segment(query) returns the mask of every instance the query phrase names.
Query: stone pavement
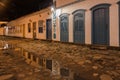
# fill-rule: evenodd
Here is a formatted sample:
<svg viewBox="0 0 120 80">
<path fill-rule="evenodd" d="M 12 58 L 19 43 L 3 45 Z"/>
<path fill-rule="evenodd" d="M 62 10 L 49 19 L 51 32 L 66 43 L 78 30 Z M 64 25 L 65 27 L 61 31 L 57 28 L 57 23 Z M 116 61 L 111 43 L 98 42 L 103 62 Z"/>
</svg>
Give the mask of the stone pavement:
<svg viewBox="0 0 120 80">
<path fill-rule="evenodd" d="M 71 44 L 67 44 L 54 42 L 37 40 L 27 39 L 18 38 L 4 37 L 0 36 L 0 47 L 4 47 L 5 44 L 8 44 L 10 49 L 11 50 L 0 50 L 0 79 L 7 80 L 120 80 L 120 51 L 112 50 L 93 50 L 88 47 L 77 45 Z M 15 56 L 15 54 L 11 54 L 9 53 L 13 53 L 21 48 L 25 51 L 23 52 L 15 52 L 18 53 L 22 53 L 26 52 L 31 53 L 33 62 L 21 56 Z M 34 61 L 38 62 L 39 65 L 39 63 L 42 64 L 37 66 L 39 67 L 33 66 L 35 65 Z M 43 56 L 42 61 L 43 62 L 39 61 L 39 57 Z M 14 49 L 14 51 L 10 51 L 13 49 Z M 4 79 L 4 78 L 8 78 L 9 79 Z M 38 56 L 38 60 L 37 58 Z M 45 61 L 45 65 L 44 63 Z"/>
</svg>

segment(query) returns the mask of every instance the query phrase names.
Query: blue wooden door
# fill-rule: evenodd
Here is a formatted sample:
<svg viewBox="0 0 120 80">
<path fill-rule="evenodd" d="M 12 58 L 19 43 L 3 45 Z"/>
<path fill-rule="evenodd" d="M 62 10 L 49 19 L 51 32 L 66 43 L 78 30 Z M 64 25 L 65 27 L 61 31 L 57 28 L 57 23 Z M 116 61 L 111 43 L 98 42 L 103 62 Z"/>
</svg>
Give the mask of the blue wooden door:
<svg viewBox="0 0 120 80">
<path fill-rule="evenodd" d="M 93 22 L 92 26 L 93 24 L 92 31 L 93 31 L 92 34 L 92 40 L 93 44 L 108 45 L 109 43 L 109 5 L 104 5 L 106 4 L 102 5 L 99 5 L 93 8 L 92 14 L 93 16 Z"/>
<path fill-rule="evenodd" d="M 46 30 L 46 37 L 48 40 L 52 40 L 52 23 L 51 19 L 47 19 L 46 24 L 47 25 Z"/>
<path fill-rule="evenodd" d="M 69 39 L 68 35 L 69 37 L 68 32 L 68 15 L 66 14 L 64 14 L 60 16 L 60 41 L 63 42 L 68 42 L 68 37 Z"/>
<path fill-rule="evenodd" d="M 73 13 L 74 17 L 73 23 L 74 25 L 74 33 L 73 31 L 74 35 L 74 42 L 77 43 L 84 44 L 85 42 L 85 29 L 84 24 L 85 20 L 84 22 L 85 18 L 85 10 L 78 10 Z"/>
</svg>

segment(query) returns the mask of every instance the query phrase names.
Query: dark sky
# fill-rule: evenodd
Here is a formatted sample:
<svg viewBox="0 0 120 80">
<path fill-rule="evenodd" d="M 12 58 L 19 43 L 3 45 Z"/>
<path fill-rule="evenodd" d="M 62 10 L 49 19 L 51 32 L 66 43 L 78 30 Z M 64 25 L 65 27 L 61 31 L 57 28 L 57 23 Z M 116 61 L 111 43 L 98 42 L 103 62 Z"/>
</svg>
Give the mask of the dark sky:
<svg viewBox="0 0 120 80">
<path fill-rule="evenodd" d="M 3 21 L 7 21 L 5 20 L 9 21 L 20 17 L 21 16 L 31 13 L 36 11 L 40 11 L 39 10 L 51 5 L 52 5 L 52 0 L 0 0 L 0 22 L 2 20 Z"/>
</svg>

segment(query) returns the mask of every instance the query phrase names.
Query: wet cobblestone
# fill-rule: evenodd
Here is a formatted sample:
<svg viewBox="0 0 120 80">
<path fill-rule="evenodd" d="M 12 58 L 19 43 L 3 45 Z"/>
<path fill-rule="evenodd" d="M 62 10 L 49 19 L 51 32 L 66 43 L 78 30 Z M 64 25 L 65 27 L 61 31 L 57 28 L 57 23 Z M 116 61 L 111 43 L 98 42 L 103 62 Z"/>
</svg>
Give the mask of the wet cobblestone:
<svg viewBox="0 0 120 80">
<path fill-rule="evenodd" d="M 13 49 L 17 47 L 23 48 L 24 50 L 32 53 L 36 55 L 37 55 L 37 57 L 42 55 L 45 58 L 55 63 L 53 64 L 52 65 L 52 71 L 40 67 L 31 66 L 25 63 L 26 59 L 20 56 L 15 56 L 13 53 L 12 55 L 6 54 L 2 54 L 4 53 L 2 49 L 0 51 L 0 76 L 7 76 L 12 75 L 9 80 L 120 80 L 120 51 L 114 50 L 93 50 L 88 47 L 77 45 L 72 44 L 68 44 L 53 42 L 37 40 L 27 39 L 18 38 L 4 37 L 1 36 L 0 39 L 0 47 L 4 47 L 2 46 L 6 43 L 8 43 L 10 48 Z M 70 76 L 61 76 L 60 69 L 63 68 L 70 70 L 68 71 Z M 35 65 L 34 64 L 33 62 L 31 63 L 31 62 L 29 63 Z M 20 49 L 16 50 L 17 51 Z M 54 75 L 57 74 L 59 75 Z"/>
</svg>

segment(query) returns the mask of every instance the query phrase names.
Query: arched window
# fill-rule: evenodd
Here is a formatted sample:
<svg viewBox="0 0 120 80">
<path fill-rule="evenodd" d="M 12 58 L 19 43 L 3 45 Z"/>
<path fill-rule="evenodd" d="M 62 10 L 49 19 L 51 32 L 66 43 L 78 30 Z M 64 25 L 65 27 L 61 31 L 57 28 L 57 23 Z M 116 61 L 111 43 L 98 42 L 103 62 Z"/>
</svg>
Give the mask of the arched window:
<svg viewBox="0 0 120 80">
<path fill-rule="evenodd" d="M 74 40 L 75 43 L 79 43 L 84 44 L 85 42 L 85 10 L 81 9 L 74 11 L 73 14 L 74 18 L 73 19 L 73 26 L 74 24 L 73 28 Z"/>
<path fill-rule="evenodd" d="M 63 42 L 68 42 L 68 37 L 69 39 L 68 35 L 69 37 L 68 32 L 69 19 L 68 21 L 69 14 L 65 13 L 61 15 L 60 16 L 60 40 Z"/>
</svg>

